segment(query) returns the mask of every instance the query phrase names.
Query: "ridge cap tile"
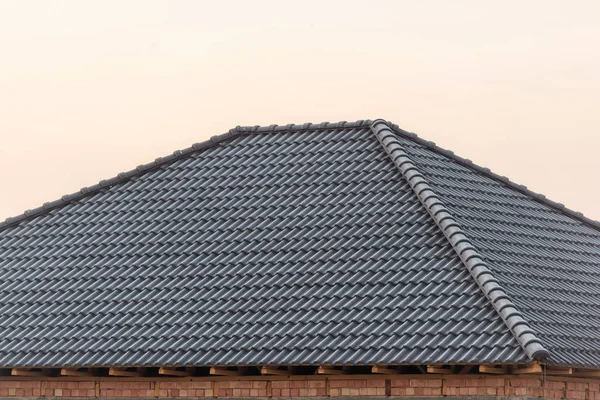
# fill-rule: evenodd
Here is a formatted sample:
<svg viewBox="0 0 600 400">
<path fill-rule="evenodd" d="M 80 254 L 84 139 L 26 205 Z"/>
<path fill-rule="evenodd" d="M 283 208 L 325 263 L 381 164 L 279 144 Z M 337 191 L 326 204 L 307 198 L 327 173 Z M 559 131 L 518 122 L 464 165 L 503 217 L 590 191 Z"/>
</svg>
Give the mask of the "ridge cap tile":
<svg viewBox="0 0 600 400">
<path fill-rule="evenodd" d="M 549 353 L 528 323 L 523 317 L 486 264 L 484 260 L 462 230 L 457 222 L 434 191 L 408 155 L 403 149 L 394 131 L 384 119 L 377 119 L 371 123 L 371 130 L 401 174 L 411 187 L 421 203 L 457 253 L 463 263 L 499 316 L 513 334 L 519 344 L 531 359 L 541 360 L 548 358 Z"/>
</svg>

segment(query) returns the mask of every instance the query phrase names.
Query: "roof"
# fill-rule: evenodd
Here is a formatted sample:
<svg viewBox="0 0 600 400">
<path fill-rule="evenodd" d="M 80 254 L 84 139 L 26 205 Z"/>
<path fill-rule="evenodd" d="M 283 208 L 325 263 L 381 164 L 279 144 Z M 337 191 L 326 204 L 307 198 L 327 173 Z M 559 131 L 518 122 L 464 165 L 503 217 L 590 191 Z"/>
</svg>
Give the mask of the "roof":
<svg viewBox="0 0 600 400">
<path fill-rule="evenodd" d="M 264 127 L 239 127 L 221 135 L 2 223 L 0 232 L 0 366 L 102 366 L 356 364 L 513 363 L 542 359 L 557 365 L 600 366 L 600 231 L 599 224 L 533 193 L 382 120 Z"/>
</svg>

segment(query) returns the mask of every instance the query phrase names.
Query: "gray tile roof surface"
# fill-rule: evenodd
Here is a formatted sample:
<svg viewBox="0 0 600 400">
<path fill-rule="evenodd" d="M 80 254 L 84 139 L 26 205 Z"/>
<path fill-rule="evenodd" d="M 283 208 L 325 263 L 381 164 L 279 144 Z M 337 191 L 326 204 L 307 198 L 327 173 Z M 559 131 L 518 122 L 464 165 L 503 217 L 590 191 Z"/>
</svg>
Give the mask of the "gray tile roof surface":
<svg viewBox="0 0 600 400">
<path fill-rule="evenodd" d="M 501 363 L 527 362 L 548 350 L 551 363 L 600 367 L 599 289 L 600 233 L 590 220 L 534 195 L 391 125 L 396 135 L 394 146 L 399 146 L 463 230 L 474 248 L 461 253 L 465 241 L 453 240 L 440 216 L 401 168 L 369 122 L 239 128 L 19 216 L 0 225 L 0 366 L 215 365 Z M 472 264 L 471 251 L 482 258 L 489 270 Z"/>
<path fill-rule="evenodd" d="M 587 367 L 600 366 L 600 231 L 587 223 L 562 212 L 487 175 L 437 151 L 433 148 L 400 136 L 401 145 L 439 196 L 489 265 L 495 276 L 549 351 L 548 363 Z"/>
<path fill-rule="evenodd" d="M 373 123 L 372 128 L 376 136 L 396 166 L 433 219 L 454 249 L 495 310 L 515 336 L 527 355 L 533 359 L 547 359 L 548 353 L 533 330 L 516 307 L 486 264 L 484 259 L 471 242 L 437 194 L 429 184 L 419 169 L 405 151 L 398 137 L 384 120 L 378 120 Z"/>
</svg>

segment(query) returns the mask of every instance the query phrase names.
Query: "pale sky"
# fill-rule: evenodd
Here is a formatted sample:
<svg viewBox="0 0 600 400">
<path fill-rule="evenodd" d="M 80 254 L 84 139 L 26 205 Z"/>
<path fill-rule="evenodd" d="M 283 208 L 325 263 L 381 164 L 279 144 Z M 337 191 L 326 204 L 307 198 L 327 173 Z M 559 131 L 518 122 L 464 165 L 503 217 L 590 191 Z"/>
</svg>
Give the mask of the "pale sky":
<svg viewBox="0 0 600 400">
<path fill-rule="evenodd" d="M 587 215 L 600 221 L 600 1 L 306 1 L 8 1 L 0 1 L 0 220 L 130 169 L 240 125 L 260 125 L 385 118 L 418 135 Z"/>
</svg>

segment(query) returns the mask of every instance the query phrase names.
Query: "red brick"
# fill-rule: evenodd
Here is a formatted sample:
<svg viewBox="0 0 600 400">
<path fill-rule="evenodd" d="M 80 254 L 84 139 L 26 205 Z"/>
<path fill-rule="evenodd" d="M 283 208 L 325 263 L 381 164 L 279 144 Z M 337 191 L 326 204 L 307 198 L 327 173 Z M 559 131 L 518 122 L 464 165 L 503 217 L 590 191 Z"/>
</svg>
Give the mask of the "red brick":
<svg viewBox="0 0 600 400">
<path fill-rule="evenodd" d="M 348 387 L 351 388 L 366 388 L 367 386 L 367 381 L 365 380 L 361 380 L 355 379 L 357 380 L 348 380 Z"/>
<path fill-rule="evenodd" d="M 517 396 L 525 396 L 527 393 L 527 389 L 523 387 L 516 387 L 514 390 L 514 394 Z"/>
<path fill-rule="evenodd" d="M 442 391 L 442 395 L 447 396 L 452 396 L 456 394 L 456 388 L 452 386 L 443 386 Z"/>
<path fill-rule="evenodd" d="M 426 386 L 429 387 L 441 387 L 442 385 L 442 380 L 440 379 L 430 379 L 426 381 Z"/>
<path fill-rule="evenodd" d="M 561 390 L 546 390 L 544 394 L 544 397 L 551 398 L 562 398 L 563 391 Z"/>
<path fill-rule="evenodd" d="M 160 385 L 160 388 L 164 390 L 168 389 L 172 389 L 175 388 L 175 382 L 167 381 L 161 381 L 159 385 Z M 102 386 L 103 382 L 102 384 L 101 382 L 101 388 Z"/>
<path fill-rule="evenodd" d="M 526 382 L 527 387 L 541 387 L 542 385 L 542 381 L 539 379 L 527 379 Z"/>
<path fill-rule="evenodd" d="M 543 389 L 539 388 L 528 388 L 527 391 L 527 395 L 530 397 L 543 397 L 544 393 Z"/>
<path fill-rule="evenodd" d="M 290 381 L 285 381 L 281 380 L 283 381 L 272 381 L 272 387 L 273 389 L 288 388 L 290 387 Z"/>
<path fill-rule="evenodd" d="M 586 389 L 586 385 L 585 383 L 575 382 L 567 382 L 567 390 L 578 391 L 583 391 Z"/>
<path fill-rule="evenodd" d="M 330 388 L 347 388 L 348 386 L 348 381 L 346 380 L 331 380 L 330 383 Z"/>
<path fill-rule="evenodd" d="M 308 387 L 311 388 L 326 388 L 326 381 L 324 380 L 320 380 L 318 381 L 308 381 Z"/>
<path fill-rule="evenodd" d="M 487 393 L 487 388 L 486 388 L 482 386 L 476 388 L 476 394 L 479 396 L 485 396 Z"/>
<path fill-rule="evenodd" d="M 569 399 L 585 399 L 585 391 L 567 390 L 566 393 L 566 398 Z"/>
<path fill-rule="evenodd" d="M 242 389 L 251 389 L 252 387 L 252 381 L 245 380 L 243 381 L 237 381 L 235 384 L 235 388 Z"/>
<path fill-rule="evenodd" d="M 476 379 L 466 379 L 465 382 L 465 386 L 468 387 L 475 387 L 479 386 L 479 379 L 475 378 Z"/>
<path fill-rule="evenodd" d="M 212 388 L 212 382 L 210 381 L 193 381 L 191 387 L 193 387 L 195 389 L 207 389 Z M 160 386 L 161 388 L 163 387 L 161 382 Z"/>
<path fill-rule="evenodd" d="M 381 395 L 381 390 L 383 390 L 383 394 L 385 395 L 385 388 L 369 387 L 370 388 L 365 388 L 366 391 L 368 396 L 376 396 Z"/>
<path fill-rule="evenodd" d="M 504 389 L 505 379 L 492 376 L 482 376 L 448 377 L 445 381 L 425 375 L 420 377 L 391 379 L 390 395 L 395 396 L 488 396 L 493 397 L 510 396 L 545 397 L 550 399 L 585 400 L 600 400 L 600 384 L 598 380 L 567 382 L 561 381 L 559 377 L 552 377 L 542 387 L 542 380 L 535 376 L 524 376 L 508 378 L 510 386 L 507 394 Z M 215 394 L 221 397 L 267 397 L 267 380 L 234 380 L 216 381 L 218 391 L 213 392 L 213 382 L 208 380 L 193 381 L 188 379 L 160 381 L 160 390 L 157 394 L 154 388 L 155 384 L 152 380 L 126 381 L 116 379 L 100 381 L 101 397 L 187 397 L 210 398 Z M 43 382 L 32 380 L 0 380 L 0 397 L 95 397 L 95 381 L 91 380 L 79 381 L 50 380 Z M 348 379 L 349 377 L 334 377 L 330 381 L 330 393 L 331 397 L 342 396 L 385 396 L 386 380 L 379 376 L 374 379 Z M 278 380 L 276 376 L 271 383 L 273 397 L 311 397 L 327 395 L 326 380 L 316 376 L 295 380 Z"/>
<path fill-rule="evenodd" d="M 252 381 L 252 388 L 255 389 L 266 389 L 267 385 L 267 381 Z"/>
<path fill-rule="evenodd" d="M 488 387 L 503 387 L 504 385 L 504 379 L 496 379 L 486 378 L 481 381 L 482 385 Z"/>
<path fill-rule="evenodd" d="M 448 380 L 447 378 L 446 384 L 447 386 L 451 386 L 462 387 L 466 386 L 466 380 L 464 379 L 449 378 Z"/>
<path fill-rule="evenodd" d="M 80 389 L 91 389 L 95 388 L 95 382 L 91 381 L 79 381 L 81 382 L 77 382 L 77 388 Z"/>
<path fill-rule="evenodd" d="M 294 381 L 290 381 L 290 388 L 295 389 L 306 388 L 308 385 L 307 381 L 301 380 L 296 380 Z"/>
<path fill-rule="evenodd" d="M 547 381 L 546 384 L 546 388 L 551 389 L 562 389 L 564 388 L 566 383 L 565 382 L 553 381 Z"/>
<path fill-rule="evenodd" d="M 410 387 L 425 387 L 426 385 L 426 380 L 422 379 L 411 379 L 410 382 Z"/>
<path fill-rule="evenodd" d="M 410 386 L 410 382 L 409 379 L 393 379 L 395 380 L 391 380 L 391 387 L 408 387 Z"/>
<path fill-rule="evenodd" d="M 367 387 L 375 388 L 378 387 L 384 387 L 385 389 L 385 380 L 381 379 L 383 380 L 376 379 L 378 380 L 372 380 L 370 379 L 366 381 Z"/>
</svg>

